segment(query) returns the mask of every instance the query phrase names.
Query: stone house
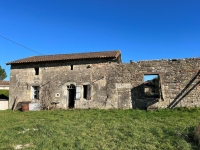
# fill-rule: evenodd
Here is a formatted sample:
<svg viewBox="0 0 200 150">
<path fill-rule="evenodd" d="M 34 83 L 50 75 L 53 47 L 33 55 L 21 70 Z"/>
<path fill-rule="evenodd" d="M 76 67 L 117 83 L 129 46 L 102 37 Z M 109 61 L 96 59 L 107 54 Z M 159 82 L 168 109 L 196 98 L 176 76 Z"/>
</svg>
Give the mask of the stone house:
<svg viewBox="0 0 200 150">
<path fill-rule="evenodd" d="M 177 59 L 167 60 L 159 60 L 143 61 L 126 63 L 122 63 L 120 50 L 110 51 L 85 53 L 37 56 L 30 57 L 6 63 L 11 66 L 9 101 L 9 108 L 11 108 L 17 98 L 19 102 L 28 101 L 33 103 L 40 102 L 45 107 L 50 107 L 55 104 L 60 108 L 66 109 L 71 108 L 82 108 L 80 109 L 95 108 L 107 109 L 118 108 L 127 109 L 134 108 L 145 109 L 182 107 L 193 106 L 200 106 L 200 59 L 196 58 L 176 60 Z M 157 75 L 159 79 L 159 86 L 158 84 L 159 93 L 157 97 L 145 97 L 144 82 L 144 75 Z"/>
<path fill-rule="evenodd" d="M 1 93 L 0 94 L 0 110 L 4 110 L 8 109 L 8 97 L 5 95 Z M 9 81 L 0 80 L 0 90 L 9 90 Z"/>
<path fill-rule="evenodd" d="M 0 80 L 0 90 L 9 90 L 9 81 Z"/>
</svg>

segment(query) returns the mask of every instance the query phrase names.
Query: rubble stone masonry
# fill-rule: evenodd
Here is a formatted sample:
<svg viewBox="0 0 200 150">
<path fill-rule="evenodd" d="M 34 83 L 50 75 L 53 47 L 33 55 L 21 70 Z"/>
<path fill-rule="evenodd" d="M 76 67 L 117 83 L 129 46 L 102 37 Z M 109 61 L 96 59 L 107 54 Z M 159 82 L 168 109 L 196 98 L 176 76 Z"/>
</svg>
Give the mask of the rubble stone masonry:
<svg viewBox="0 0 200 150">
<path fill-rule="evenodd" d="M 58 102 L 57 107 L 65 109 L 69 109 L 69 103 L 70 91 L 69 86 L 80 87 L 75 90 L 74 99 L 74 108 L 79 108 L 83 109 L 94 108 L 109 109 L 118 108 L 127 109 L 136 108 L 143 109 L 166 108 L 200 106 L 200 58 L 194 58 L 192 59 L 184 59 L 178 60 L 174 59 L 170 60 L 160 60 L 144 61 L 125 63 L 119 63 L 107 60 L 92 60 L 48 62 L 37 63 L 17 64 L 11 66 L 10 86 L 9 105 L 11 109 L 16 98 L 17 98 L 19 102 L 27 101 L 34 102 L 42 102 L 51 107 L 51 102 Z M 144 75 L 159 75 L 160 90 L 160 94 L 159 98 L 146 98 L 144 91 Z M 33 86 L 39 86 L 39 99 L 37 100 L 33 98 Z M 39 74 L 35 76 L 35 68 L 39 68 Z M 84 89 L 84 85 L 88 85 L 88 90 Z M 88 94 L 89 98 L 88 98 L 83 94 Z M 78 95 L 79 99 L 75 99 Z"/>
</svg>

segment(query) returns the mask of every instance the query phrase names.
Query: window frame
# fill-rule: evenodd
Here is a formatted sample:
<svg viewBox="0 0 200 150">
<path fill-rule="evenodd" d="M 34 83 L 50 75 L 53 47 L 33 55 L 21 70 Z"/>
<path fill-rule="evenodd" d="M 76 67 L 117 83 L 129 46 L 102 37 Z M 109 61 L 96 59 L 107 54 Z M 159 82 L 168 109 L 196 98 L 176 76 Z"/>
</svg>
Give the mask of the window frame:
<svg viewBox="0 0 200 150">
<path fill-rule="evenodd" d="M 83 98 L 87 100 L 91 100 L 91 85 L 89 84 L 85 85 L 83 85 Z"/>
<path fill-rule="evenodd" d="M 146 74 L 143 74 L 143 89 L 144 87 L 143 91 L 144 91 L 145 98 L 151 98 L 149 97 L 155 98 L 159 98 L 159 100 L 162 96 L 161 83 L 160 74 L 158 73 L 150 73 Z M 147 87 L 145 84 L 145 82 L 150 81 L 152 81 L 156 78 L 157 78 L 158 82 L 155 89 L 154 90 L 156 89 L 159 91 L 155 92 L 156 91 L 152 92 L 152 89 L 153 91 L 152 87 L 148 85 Z M 156 76 L 158 77 L 153 77 L 152 79 L 148 80 L 145 81 L 144 78 L 145 80 L 145 76 Z M 149 93 L 151 93 L 150 95 L 146 95 Z M 148 92 L 147 90 L 148 87 Z"/>
<path fill-rule="evenodd" d="M 39 88 L 41 87 L 37 86 L 32 86 L 32 99 L 39 100 Z"/>
</svg>

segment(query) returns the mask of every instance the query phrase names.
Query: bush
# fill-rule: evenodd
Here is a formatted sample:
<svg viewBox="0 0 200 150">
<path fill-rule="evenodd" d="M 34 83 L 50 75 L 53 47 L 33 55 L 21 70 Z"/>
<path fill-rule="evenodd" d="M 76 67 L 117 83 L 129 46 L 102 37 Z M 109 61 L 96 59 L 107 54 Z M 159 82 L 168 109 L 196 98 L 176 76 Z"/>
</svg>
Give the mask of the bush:
<svg viewBox="0 0 200 150">
<path fill-rule="evenodd" d="M 196 142 L 197 140 L 200 145 L 200 122 L 196 128 L 195 127 L 194 136 L 194 140 L 195 138 Z"/>
<path fill-rule="evenodd" d="M 9 97 L 9 90 L 0 90 L 0 96 L 2 94 L 8 97 Z"/>
</svg>

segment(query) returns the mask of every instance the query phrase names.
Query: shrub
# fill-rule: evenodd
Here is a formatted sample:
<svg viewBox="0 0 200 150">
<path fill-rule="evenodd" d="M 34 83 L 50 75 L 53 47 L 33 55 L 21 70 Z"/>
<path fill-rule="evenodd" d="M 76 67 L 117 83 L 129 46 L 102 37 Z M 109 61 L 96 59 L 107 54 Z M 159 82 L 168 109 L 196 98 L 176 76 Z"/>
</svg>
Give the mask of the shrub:
<svg viewBox="0 0 200 150">
<path fill-rule="evenodd" d="M 200 145 L 200 122 L 196 128 L 195 127 L 194 136 L 194 140 L 195 138 L 196 142 L 197 140 Z"/>
</svg>

